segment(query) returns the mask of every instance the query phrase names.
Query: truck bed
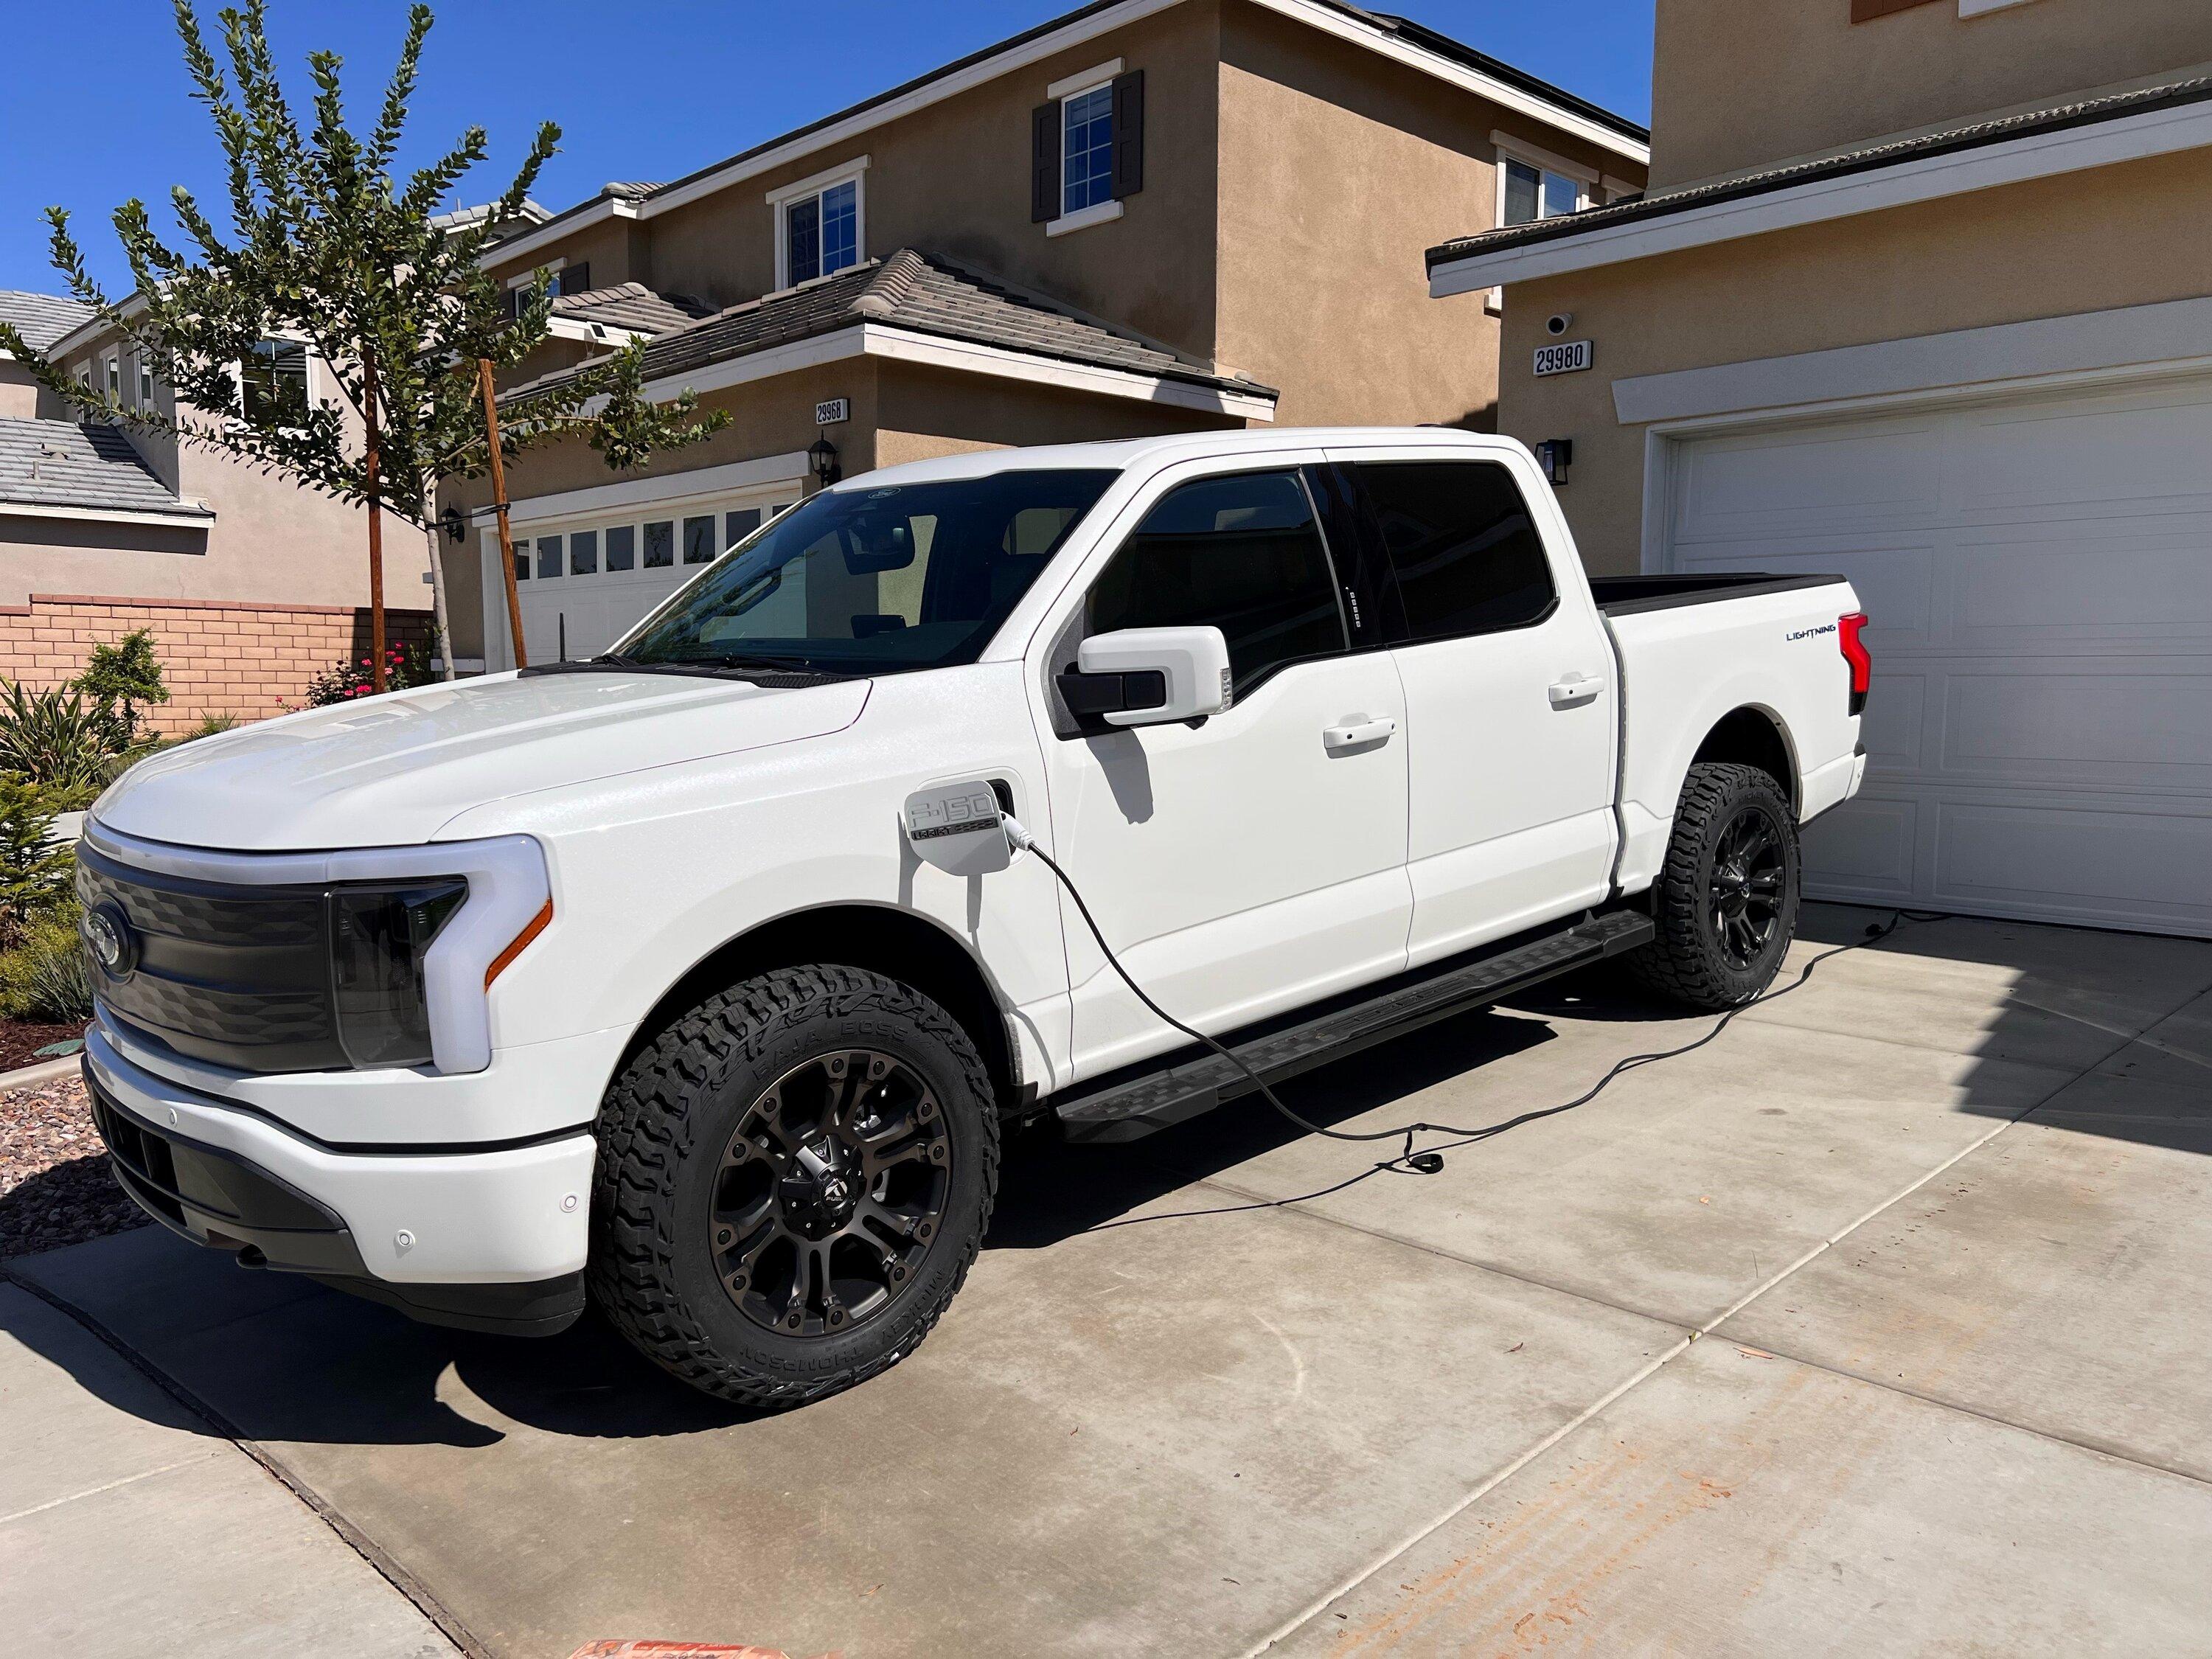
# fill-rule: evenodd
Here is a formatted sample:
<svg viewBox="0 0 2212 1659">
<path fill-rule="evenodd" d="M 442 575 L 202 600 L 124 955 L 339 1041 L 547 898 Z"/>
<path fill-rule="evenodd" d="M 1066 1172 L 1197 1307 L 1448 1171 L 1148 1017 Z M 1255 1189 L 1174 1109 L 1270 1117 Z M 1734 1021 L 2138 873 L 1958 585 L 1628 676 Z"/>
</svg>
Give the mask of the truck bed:
<svg viewBox="0 0 2212 1659">
<path fill-rule="evenodd" d="M 1590 578 L 1589 586 L 1600 610 L 1609 616 L 1626 615 L 1845 582 L 1841 574 L 1784 575 L 1755 572 L 1713 574 L 1665 574 Z"/>
</svg>

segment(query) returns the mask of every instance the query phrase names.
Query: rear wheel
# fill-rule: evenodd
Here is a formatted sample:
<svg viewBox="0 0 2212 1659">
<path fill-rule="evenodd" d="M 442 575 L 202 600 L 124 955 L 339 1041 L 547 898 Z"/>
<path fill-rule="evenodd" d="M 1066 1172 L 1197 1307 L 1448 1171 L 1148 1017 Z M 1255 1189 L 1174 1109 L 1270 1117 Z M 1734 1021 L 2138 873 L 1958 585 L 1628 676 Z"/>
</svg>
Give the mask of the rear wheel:
<svg viewBox="0 0 2212 1659">
<path fill-rule="evenodd" d="M 624 1070 L 602 1113 L 590 1284 L 611 1322 L 654 1361 L 702 1390 L 750 1406 L 794 1407 L 864 1380 L 913 1351 L 957 1290 L 979 1247 L 997 1186 L 998 1126 L 985 1067 L 964 1030 L 939 1006 L 906 986 L 855 969 L 819 966 L 785 969 L 732 988 L 675 1021 Z"/>
<path fill-rule="evenodd" d="M 1749 765 L 1706 763 L 1692 766 L 1685 784 L 1653 908 L 1657 937 L 1625 959 L 1635 975 L 1656 990 L 1698 1008 L 1718 1010 L 1741 1006 L 1759 995 L 1774 978 L 1794 934 L 1798 907 L 1800 856 L 1795 817 L 1782 787 L 1770 774 Z"/>
</svg>

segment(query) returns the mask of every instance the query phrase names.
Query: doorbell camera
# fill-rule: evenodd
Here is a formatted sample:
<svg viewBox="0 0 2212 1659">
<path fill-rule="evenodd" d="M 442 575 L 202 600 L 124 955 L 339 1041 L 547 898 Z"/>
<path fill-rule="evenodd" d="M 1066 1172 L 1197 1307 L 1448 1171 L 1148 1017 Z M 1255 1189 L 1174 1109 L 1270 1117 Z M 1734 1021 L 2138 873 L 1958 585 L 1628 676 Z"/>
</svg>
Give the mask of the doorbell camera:
<svg viewBox="0 0 2212 1659">
<path fill-rule="evenodd" d="M 1554 337 L 1564 336 L 1571 326 L 1574 319 L 1572 313 L 1562 313 L 1550 315 L 1546 325 L 1548 332 Z"/>
</svg>

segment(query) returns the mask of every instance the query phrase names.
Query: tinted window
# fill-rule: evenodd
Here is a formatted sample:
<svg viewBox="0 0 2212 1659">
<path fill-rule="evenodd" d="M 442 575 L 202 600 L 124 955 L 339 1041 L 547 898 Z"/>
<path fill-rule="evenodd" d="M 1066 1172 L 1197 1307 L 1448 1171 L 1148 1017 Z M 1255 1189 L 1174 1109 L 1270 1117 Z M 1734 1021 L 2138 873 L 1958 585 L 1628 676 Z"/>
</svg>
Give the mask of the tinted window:
<svg viewBox="0 0 2212 1659">
<path fill-rule="evenodd" d="M 538 556 L 538 575 L 540 579 L 551 579 L 562 575 L 562 538 L 557 536 L 538 538 L 537 543 Z"/>
<path fill-rule="evenodd" d="M 725 514 L 724 538 L 726 546 L 732 546 L 758 528 L 763 520 L 762 509 L 755 507 L 731 511 Z"/>
<path fill-rule="evenodd" d="M 1293 472 L 1212 477 L 1178 486 L 1156 505 L 1099 579 L 1089 598 L 1088 631 L 1093 635 L 1129 628 L 1205 625 L 1219 626 L 1228 642 L 1235 688 L 1240 693 L 1284 664 L 1345 650 L 1346 642 L 1331 568 L 1304 490 Z"/>
<path fill-rule="evenodd" d="M 1557 599 L 1543 544 L 1518 489 L 1504 466 L 1486 462 L 1396 462 L 1358 465 L 1356 468 L 1396 576 L 1410 639 L 1430 640 L 1501 630 L 1534 623 L 1549 614 Z"/>
<path fill-rule="evenodd" d="M 881 673 L 973 662 L 1072 529 L 1116 475 L 1104 470 L 1012 470 L 972 478 L 827 490 L 775 518 L 631 633 L 617 649 L 625 656 L 655 663 L 770 662 L 831 672 Z"/>
<path fill-rule="evenodd" d="M 570 570 L 573 574 L 597 574 L 598 567 L 599 533 L 595 531 L 582 531 L 573 533 L 568 538 L 570 552 Z"/>
<path fill-rule="evenodd" d="M 674 521 L 650 521 L 644 525 L 644 566 L 647 568 L 671 566 L 673 562 Z"/>
<path fill-rule="evenodd" d="M 710 514 L 686 518 L 684 521 L 684 563 L 709 563 L 721 550 L 715 541 L 716 519 Z"/>
<path fill-rule="evenodd" d="M 629 571 L 635 566 L 635 526 L 620 526 L 609 528 L 605 532 L 605 562 L 609 572 Z"/>
</svg>

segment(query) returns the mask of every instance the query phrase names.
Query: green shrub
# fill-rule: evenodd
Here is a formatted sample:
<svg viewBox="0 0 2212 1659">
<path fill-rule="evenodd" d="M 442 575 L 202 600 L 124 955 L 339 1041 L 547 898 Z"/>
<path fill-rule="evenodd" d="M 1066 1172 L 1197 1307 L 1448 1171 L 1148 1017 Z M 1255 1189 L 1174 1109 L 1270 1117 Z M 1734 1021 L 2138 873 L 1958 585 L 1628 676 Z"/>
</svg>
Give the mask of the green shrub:
<svg viewBox="0 0 2212 1659">
<path fill-rule="evenodd" d="M 87 702 L 82 694 L 63 687 L 35 692 L 17 683 L 0 682 L 0 773 L 15 773 L 53 793 L 55 810 L 68 810 L 89 800 L 106 784 L 106 763 L 116 751 L 114 714 Z"/>
<path fill-rule="evenodd" d="M 67 916 L 52 915 L 34 925 L 14 949 L 0 954 L 0 1017 L 55 1024 L 91 1019 L 94 1012 L 92 972 L 76 929 L 73 908 Z"/>
<path fill-rule="evenodd" d="M 150 629 L 137 629 L 112 645 L 94 645 L 85 670 L 70 685 L 89 699 L 108 727 L 109 747 L 117 752 L 130 750 L 141 741 L 139 707 L 166 703 L 170 698 Z"/>
<path fill-rule="evenodd" d="M 50 839 L 58 807 L 51 792 L 15 775 L 0 772 L 0 950 L 14 946 L 40 921 L 71 903 L 74 856 L 67 844 L 58 844 Z"/>
</svg>

